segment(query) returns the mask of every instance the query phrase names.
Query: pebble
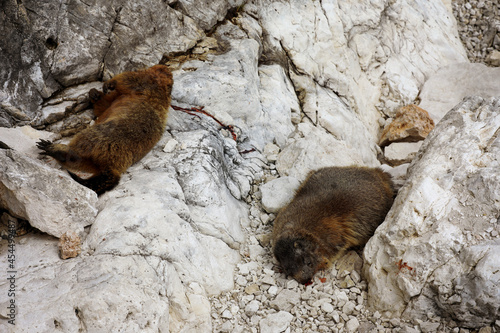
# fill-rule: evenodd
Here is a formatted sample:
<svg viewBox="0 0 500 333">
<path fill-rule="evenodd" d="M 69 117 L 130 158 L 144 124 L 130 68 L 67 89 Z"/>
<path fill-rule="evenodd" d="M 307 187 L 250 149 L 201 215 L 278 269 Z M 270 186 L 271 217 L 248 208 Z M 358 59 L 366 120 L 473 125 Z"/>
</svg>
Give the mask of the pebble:
<svg viewBox="0 0 500 333">
<path fill-rule="evenodd" d="M 249 317 L 251 317 L 255 314 L 256 314 L 260 307 L 260 302 L 256 300 L 252 300 L 254 301 L 249 302 L 245 308 L 244 310 L 245 314 Z"/>
<path fill-rule="evenodd" d="M 353 317 L 346 322 L 345 327 L 346 331 L 351 333 L 352 332 L 356 332 L 360 325 L 360 324 L 357 318 Z"/>
<path fill-rule="evenodd" d="M 334 309 L 331 303 L 328 303 L 326 302 L 321 305 L 322 312 L 323 311 L 327 313 L 329 313 L 333 312 Z"/>
<path fill-rule="evenodd" d="M 260 331 L 262 332 L 277 333 L 285 331 L 289 326 L 294 316 L 288 312 L 284 311 L 279 311 L 278 313 L 270 314 L 259 322 Z"/>
</svg>

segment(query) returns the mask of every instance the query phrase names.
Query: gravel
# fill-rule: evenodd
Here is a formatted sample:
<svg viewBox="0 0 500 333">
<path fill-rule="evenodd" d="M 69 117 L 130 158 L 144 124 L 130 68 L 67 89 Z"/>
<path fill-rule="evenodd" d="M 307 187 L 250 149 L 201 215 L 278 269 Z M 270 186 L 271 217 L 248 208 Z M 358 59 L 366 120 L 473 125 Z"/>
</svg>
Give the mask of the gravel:
<svg viewBox="0 0 500 333">
<path fill-rule="evenodd" d="M 466 49 L 468 57 L 471 62 L 484 63 L 488 65 L 492 65 L 499 66 L 498 60 L 496 64 L 494 59 L 500 59 L 500 51 L 500 2 L 497 0 L 454 0 L 452 3 L 453 13 L 457 21 L 459 35 Z"/>
<path fill-rule="evenodd" d="M 271 254 L 270 235 L 275 214 L 266 214 L 275 211 L 269 207 L 263 208 L 261 203 L 262 195 L 260 183 L 253 186 L 253 192 L 247 200 L 250 206 L 251 223 L 247 231 L 247 240 L 240 250 L 242 261 L 236 268 L 234 278 L 235 286 L 232 291 L 211 297 L 213 332 L 378 332 L 442 332 L 467 333 L 473 331 L 458 327 L 452 319 L 431 317 L 426 321 L 417 320 L 411 323 L 399 318 L 386 319 L 378 311 L 372 312 L 367 307 L 367 284 L 361 275 L 360 254 L 352 251 L 335 268 L 316 274 L 313 284 L 306 287 L 284 276 Z M 500 53 L 500 2 L 496 0 L 452 0 L 452 6 L 461 39 L 466 49 L 470 61 L 484 63 L 491 66 L 500 66 L 500 58 L 495 62 Z M 273 158 L 268 158 L 269 173 L 265 178 L 270 179 L 277 178 Z M 500 332 L 500 320 L 492 327 L 485 327 L 480 331 Z M 269 156 L 277 155 L 278 151 L 269 151 Z"/>
</svg>

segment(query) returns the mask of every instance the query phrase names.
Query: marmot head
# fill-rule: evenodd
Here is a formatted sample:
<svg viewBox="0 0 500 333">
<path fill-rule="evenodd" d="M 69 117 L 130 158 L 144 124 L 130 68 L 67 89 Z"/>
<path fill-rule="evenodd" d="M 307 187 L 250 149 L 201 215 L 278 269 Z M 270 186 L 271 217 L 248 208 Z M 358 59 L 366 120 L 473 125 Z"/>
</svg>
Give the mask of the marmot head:
<svg viewBox="0 0 500 333">
<path fill-rule="evenodd" d="M 274 255 L 280 264 L 283 271 L 287 276 L 291 276 L 302 284 L 308 283 L 312 278 L 318 269 L 319 269 L 325 265 L 325 258 L 320 254 L 319 245 L 313 238 L 307 237 L 281 237 L 274 246 Z"/>
</svg>

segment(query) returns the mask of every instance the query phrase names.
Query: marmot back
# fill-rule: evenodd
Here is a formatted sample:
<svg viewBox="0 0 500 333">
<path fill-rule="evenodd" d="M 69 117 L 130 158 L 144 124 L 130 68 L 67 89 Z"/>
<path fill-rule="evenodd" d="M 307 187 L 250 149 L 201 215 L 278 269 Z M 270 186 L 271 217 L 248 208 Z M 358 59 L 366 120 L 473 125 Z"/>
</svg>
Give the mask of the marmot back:
<svg viewBox="0 0 500 333">
<path fill-rule="evenodd" d="M 161 138 L 165 129 L 168 111 L 170 105 L 173 80 L 170 70 L 165 65 L 157 65 L 147 69 L 130 72 L 125 72 L 114 77 L 103 84 L 103 92 L 93 89 L 88 93 L 94 108 L 94 114 L 98 117 L 94 125 L 82 131 L 75 136 L 68 145 L 56 144 L 43 140 L 36 144 L 42 150 L 41 154 L 53 157 L 62 165 L 71 170 L 89 172 L 93 174 L 89 179 L 83 179 L 70 172 L 72 178 L 100 194 L 113 188 L 117 185 L 122 174 L 133 164 L 145 156 Z"/>
<path fill-rule="evenodd" d="M 353 167 L 328 167 L 311 172 L 297 191 L 292 201 L 280 211 L 275 221 L 272 235 L 273 243 L 273 252 L 285 273 L 302 283 L 308 282 L 318 270 L 326 268 L 349 248 L 364 245 L 373 234 L 378 225 L 382 223 L 393 202 L 394 190 L 390 175 L 377 168 Z"/>
</svg>

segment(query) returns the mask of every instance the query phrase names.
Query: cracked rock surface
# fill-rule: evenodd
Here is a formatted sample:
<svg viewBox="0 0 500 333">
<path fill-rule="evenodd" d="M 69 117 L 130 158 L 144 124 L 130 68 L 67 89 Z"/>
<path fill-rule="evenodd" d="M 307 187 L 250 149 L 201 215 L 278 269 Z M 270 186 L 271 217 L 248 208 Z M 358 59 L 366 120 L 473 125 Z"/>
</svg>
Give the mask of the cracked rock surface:
<svg viewBox="0 0 500 333">
<path fill-rule="evenodd" d="M 381 150 L 378 144 L 384 124 L 403 106 L 417 102 L 426 80 L 442 67 L 469 62 L 452 14 L 440 1 L 412 0 L 313 1 L 291 0 L 243 0 L 51 1 L 6 1 L 0 12 L 0 25 L 5 34 L 0 40 L 0 53 L 5 62 L 0 68 L 0 139 L 15 150 L 0 150 L 3 167 L 18 171 L 2 178 L 23 180 L 26 174 L 48 169 L 48 175 L 34 179 L 46 183 L 54 177 L 51 189 L 33 188 L 41 198 L 47 190 L 58 196 L 58 187 L 83 196 L 89 191 L 73 182 L 50 161 L 38 161 L 34 142 L 40 138 L 53 140 L 74 134 L 93 119 L 85 94 L 116 73 L 164 62 L 173 67 L 172 107 L 164 136 L 151 152 L 123 175 L 118 186 L 91 203 L 98 214 L 79 228 L 82 244 L 79 257 L 61 260 L 58 255 L 58 238 L 33 219 L 1 205 L 3 238 L 9 213 L 19 219 L 26 219 L 39 229 L 16 237 L 16 303 L 19 307 L 14 328 L 7 321 L 7 281 L 0 279 L 0 332 L 451 332 L 464 333 L 480 328 L 494 332 L 499 330 L 497 258 L 499 233 L 496 164 L 498 99 L 470 98 L 443 118 L 442 125 L 423 142 L 415 162 L 389 169 L 403 186 L 389 217 L 363 252 L 350 251 L 330 269 L 317 274 L 312 285 L 305 287 L 283 275 L 271 255 L 270 232 L 280 205 L 286 202 L 309 171 L 323 166 L 356 164 L 379 167 Z M 448 111 L 457 104 L 446 90 L 439 98 Z M 0 272 L 6 272 L 7 243 L 2 238 Z M 221 122 L 201 114 L 191 115 L 178 109 L 202 108 Z M 51 209 L 47 201 L 24 200 L 21 207 L 44 206 Z M 33 171 L 17 168 L 9 154 L 18 156 L 23 166 L 36 166 Z M 451 72 L 441 82 L 457 82 Z M 69 213 L 75 214 L 75 205 L 69 205 Z"/>
</svg>

